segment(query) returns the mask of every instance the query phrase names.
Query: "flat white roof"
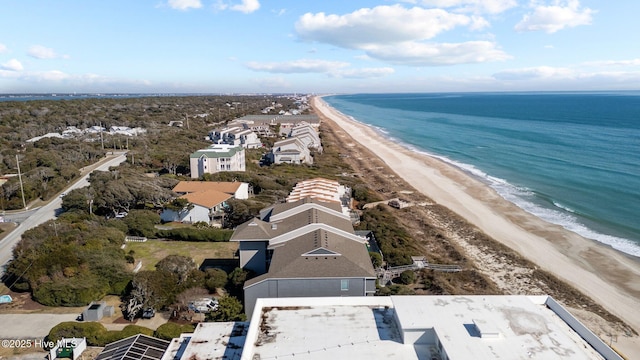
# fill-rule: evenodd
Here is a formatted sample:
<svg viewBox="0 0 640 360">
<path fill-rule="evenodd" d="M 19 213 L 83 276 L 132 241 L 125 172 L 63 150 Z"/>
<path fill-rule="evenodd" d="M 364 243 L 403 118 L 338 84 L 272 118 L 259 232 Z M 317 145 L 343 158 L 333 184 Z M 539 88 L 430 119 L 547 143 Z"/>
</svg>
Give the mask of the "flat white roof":
<svg viewBox="0 0 640 360">
<path fill-rule="evenodd" d="M 193 333 L 189 334 L 182 334 L 180 338 L 174 338 L 161 360 L 188 359 L 240 359 L 246 336 L 249 325 L 245 322 L 207 322 L 205 323 L 199 323 Z"/>
<path fill-rule="evenodd" d="M 394 296 L 390 297 L 355 297 L 258 299 L 241 359 L 280 359 L 284 358 L 307 359 L 473 359 L 602 359 L 604 358 L 545 304 L 547 296 Z"/>
</svg>

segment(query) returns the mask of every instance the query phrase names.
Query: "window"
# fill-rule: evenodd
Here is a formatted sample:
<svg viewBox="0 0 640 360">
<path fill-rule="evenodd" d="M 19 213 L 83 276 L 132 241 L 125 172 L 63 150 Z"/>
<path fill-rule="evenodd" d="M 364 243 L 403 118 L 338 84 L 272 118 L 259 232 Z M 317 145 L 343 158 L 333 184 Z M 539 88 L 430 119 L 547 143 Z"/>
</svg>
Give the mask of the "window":
<svg viewBox="0 0 640 360">
<path fill-rule="evenodd" d="M 341 291 L 348 291 L 349 289 L 349 280 L 347 279 L 341 279 Z"/>
</svg>

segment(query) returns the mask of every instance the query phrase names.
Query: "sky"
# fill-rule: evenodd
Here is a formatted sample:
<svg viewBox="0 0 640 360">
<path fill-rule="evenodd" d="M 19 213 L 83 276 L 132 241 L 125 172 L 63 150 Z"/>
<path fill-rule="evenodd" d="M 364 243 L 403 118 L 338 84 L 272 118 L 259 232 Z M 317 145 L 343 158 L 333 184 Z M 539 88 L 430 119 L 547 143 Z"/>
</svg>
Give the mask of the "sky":
<svg viewBox="0 0 640 360">
<path fill-rule="evenodd" d="M 414 92 L 640 90 L 640 0 L 628 0 L 309 0 L 0 0 L 0 93 L 345 93 Z"/>
</svg>

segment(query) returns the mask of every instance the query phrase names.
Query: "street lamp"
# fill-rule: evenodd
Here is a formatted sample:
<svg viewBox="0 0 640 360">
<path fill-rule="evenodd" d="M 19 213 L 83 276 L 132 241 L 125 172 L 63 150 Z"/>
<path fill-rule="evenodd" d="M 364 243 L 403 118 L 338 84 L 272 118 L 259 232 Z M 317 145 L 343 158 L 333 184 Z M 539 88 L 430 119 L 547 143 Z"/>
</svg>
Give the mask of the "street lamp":
<svg viewBox="0 0 640 360">
<path fill-rule="evenodd" d="M 18 174 L 19 178 L 20 185 L 22 197 L 23 207 L 26 211 L 27 208 L 24 193 L 23 183 L 22 181 L 20 167 L 18 155 L 16 153 L 16 158 Z"/>
</svg>

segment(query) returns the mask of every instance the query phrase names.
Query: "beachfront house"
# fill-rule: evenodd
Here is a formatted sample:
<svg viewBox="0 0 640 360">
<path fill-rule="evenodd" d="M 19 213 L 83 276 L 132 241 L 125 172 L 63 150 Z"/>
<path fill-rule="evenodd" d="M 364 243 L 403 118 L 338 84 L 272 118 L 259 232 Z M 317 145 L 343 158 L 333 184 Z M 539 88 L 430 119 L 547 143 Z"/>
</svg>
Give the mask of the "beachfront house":
<svg viewBox="0 0 640 360">
<path fill-rule="evenodd" d="M 198 178 L 207 173 L 212 174 L 224 171 L 245 171 L 245 152 L 244 148 L 225 144 L 216 144 L 204 149 L 198 150 L 190 155 L 190 162 L 191 178 Z"/>
<path fill-rule="evenodd" d="M 259 218 L 252 219 L 236 228 L 230 240 L 239 243 L 240 266 L 259 275 L 244 283 L 245 306 L 246 314 L 251 314 L 257 298 L 281 297 L 340 296 L 365 296 L 374 294 L 376 276 L 366 246 L 366 239 L 356 235 L 349 216 L 344 214 L 339 202 L 327 202 L 316 199 L 304 198 L 294 202 L 277 204 L 262 210 Z"/>
<path fill-rule="evenodd" d="M 269 161 L 274 164 L 281 164 L 285 163 L 290 164 L 313 164 L 313 159 L 309 149 L 300 139 L 293 137 L 274 143 L 272 150 L 267 156 Z"/>
<path fill-rule="evenodd" d="M 289 137 L 291 138 L 295 137 L 302 141 L 302 142 L 307 148 L 314 149 L 319 152 L 322 152 L 322 147 L 320 138 L 317 132 L 310 124 L 303 122 L 293 127 L 289 133 Z"/>
</svg>

